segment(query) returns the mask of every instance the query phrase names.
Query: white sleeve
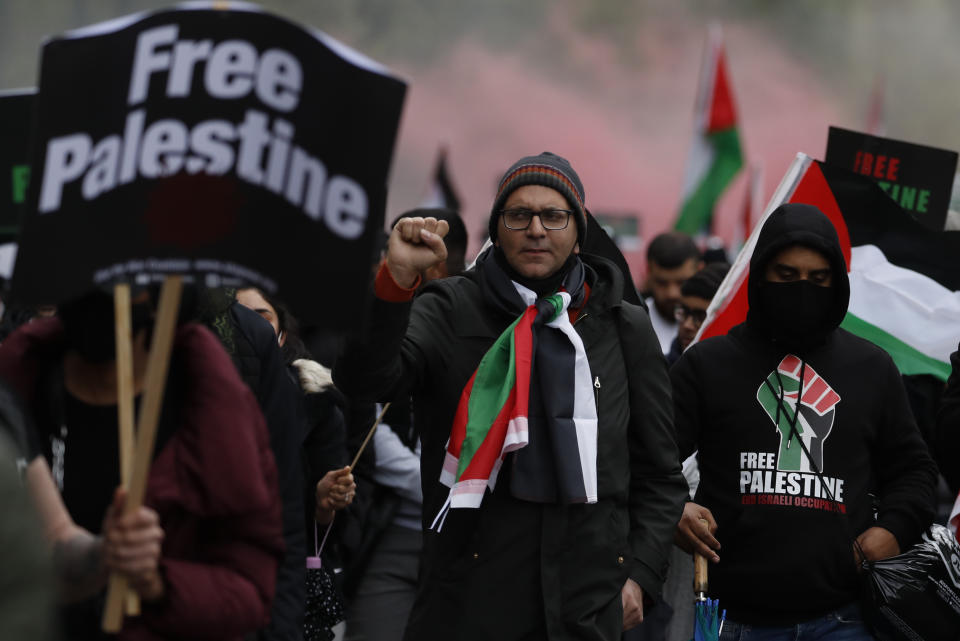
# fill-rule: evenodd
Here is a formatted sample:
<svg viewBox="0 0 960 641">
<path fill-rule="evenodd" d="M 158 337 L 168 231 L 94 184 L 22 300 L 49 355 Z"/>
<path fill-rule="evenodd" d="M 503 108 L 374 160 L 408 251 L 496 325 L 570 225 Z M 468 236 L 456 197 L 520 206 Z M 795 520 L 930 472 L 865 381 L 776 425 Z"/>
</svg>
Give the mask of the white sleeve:
<svg viewBox="0 0 960 641">
<path fill-rule="evenodd" d="M 402 497 L 423 504 L 420 470 L 420 446 L 418 441 L 415 451 L 411 451 L 388 425 L 380 423 L 374 436 L 374 443 L 376 463 L 373 478 L 379 484 L 394 490 Z"/>
</svg>

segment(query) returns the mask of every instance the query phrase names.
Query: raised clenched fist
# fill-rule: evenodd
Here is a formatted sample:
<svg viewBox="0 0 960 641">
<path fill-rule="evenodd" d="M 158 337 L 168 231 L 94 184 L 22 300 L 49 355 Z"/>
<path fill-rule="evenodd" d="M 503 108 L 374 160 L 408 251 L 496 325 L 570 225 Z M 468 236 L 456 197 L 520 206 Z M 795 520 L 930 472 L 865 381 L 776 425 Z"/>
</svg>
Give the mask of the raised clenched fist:
<svg viewBox="0 0 960 641">
<path fill-rule="evenodd" d="M 393 229 L 389 238 L 386 259 L 387 268 L 398 285 L 407 289 L 413 286 L 422 272 L 446 260 L 447 252 L 443 239 L 450 229 L 448 223 L 431 217 L 423 218 L 402 218 Z"/>
</svg>

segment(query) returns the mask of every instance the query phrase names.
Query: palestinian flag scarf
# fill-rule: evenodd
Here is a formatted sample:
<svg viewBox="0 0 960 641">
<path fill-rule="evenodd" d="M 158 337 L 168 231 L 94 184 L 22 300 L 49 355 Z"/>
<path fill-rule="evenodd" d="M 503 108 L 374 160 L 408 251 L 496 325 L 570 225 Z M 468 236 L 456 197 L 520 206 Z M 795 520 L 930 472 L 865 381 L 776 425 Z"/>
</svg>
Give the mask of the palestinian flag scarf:
<svg viewBox="0 0 960 641">
<path fill-rule="evenodd" d="M 511 492 L 515 497 L 536 502 L 593 503 L 597 502 L 597 414 L 589 366 L 583 343 L 569 319 L 568 309 L 580 307 L 585 299 L 585 267 L 579 259 L 574 260 L 557 293 L 538 298 L 533 291 L 510 279 L 492 257 L 493 247 L 478 258 L 477 266 L 484 294 L 494 306 L 519 316 L 507 327 L 488 350 L 462 392 L 448 442 L 440 482 L 452 489 L 446 502 L 430 528 L 441 529 L 448 508 L 479 508 L 486 488 L 493 491 L 505 455 L 515 451 L 511 473 Z"/>
</svg>

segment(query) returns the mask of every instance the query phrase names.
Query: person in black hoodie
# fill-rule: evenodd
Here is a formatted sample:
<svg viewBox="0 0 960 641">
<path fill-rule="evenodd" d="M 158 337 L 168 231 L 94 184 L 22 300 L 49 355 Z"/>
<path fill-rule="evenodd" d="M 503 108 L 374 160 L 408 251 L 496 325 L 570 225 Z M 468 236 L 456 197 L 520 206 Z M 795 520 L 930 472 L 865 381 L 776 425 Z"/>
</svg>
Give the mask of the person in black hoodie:
<svg viewBox="0 0 960 641">
<path fill-rule="evenodd" d="M 858 611 L 858 555 L 874 560 L 890 557 L 909 547 L 932 521 L 931 502 L 937 471 L 912 416 L 899 374 L 891 358 L 876 346 L 839 328 L 849 302 L 849 281 L 837 234 L 830 220 L 814 206 L 787 203 L 773 212 L 761 231 L 750 265 L 747 320 L 726 334 L 691 346 L 671 370 L 678 441 L 681 459 L 698 449 L 701 480 L 694 502 L 688 503 L 677 529 L 677 543 L 712 560 L 709 591 L 729 613 L 720 639 L 778 640 L 783 639 L 871 639 Z"/>
</svg>

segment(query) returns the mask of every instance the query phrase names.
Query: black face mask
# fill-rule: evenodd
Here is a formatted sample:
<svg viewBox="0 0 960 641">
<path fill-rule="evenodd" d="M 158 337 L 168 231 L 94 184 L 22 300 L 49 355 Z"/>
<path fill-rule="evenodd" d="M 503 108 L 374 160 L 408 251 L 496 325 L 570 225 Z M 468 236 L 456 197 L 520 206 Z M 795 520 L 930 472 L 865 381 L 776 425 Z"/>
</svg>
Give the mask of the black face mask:
<svg viewBox="0 0 960 641">
<path fill-rule="evenodd" d="M 762 311 L 765 323 L 773 339 L 793 344 L 805 344 L 817 339 L 825 331 L 831 329 L 827 326 L 830 313 L 834 305 L 835 291 L 833 287 L 823 287 L 806 280 L 788 282 L 764 282 L 760 289 Z"/>
</svg>

